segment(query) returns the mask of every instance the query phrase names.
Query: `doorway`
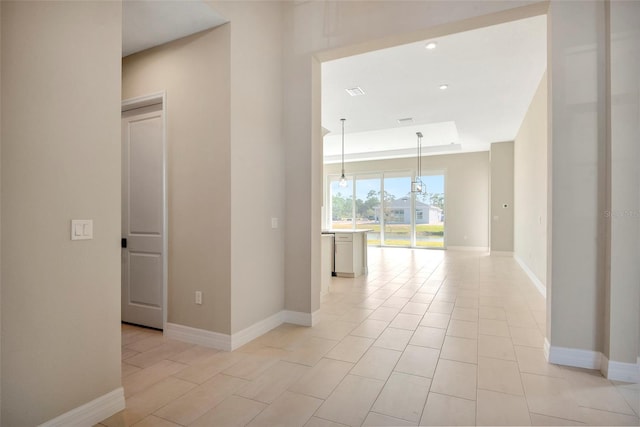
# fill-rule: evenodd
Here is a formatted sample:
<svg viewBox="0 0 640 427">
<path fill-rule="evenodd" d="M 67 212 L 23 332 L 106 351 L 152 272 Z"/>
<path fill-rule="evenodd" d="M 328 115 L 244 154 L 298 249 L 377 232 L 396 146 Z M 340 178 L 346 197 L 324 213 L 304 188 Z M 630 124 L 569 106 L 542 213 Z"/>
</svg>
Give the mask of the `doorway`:
<svg viewBox="0 0 640 427">
<path fill-rule="evenodd" d="M 167 280 L 167 237 L 165 119 L 165 97 L 163 93 L 124 101 L 122 107 L 122 274 L 121 315 L 124 322 L 163 330 L 166 320 Z"/>
</svg>

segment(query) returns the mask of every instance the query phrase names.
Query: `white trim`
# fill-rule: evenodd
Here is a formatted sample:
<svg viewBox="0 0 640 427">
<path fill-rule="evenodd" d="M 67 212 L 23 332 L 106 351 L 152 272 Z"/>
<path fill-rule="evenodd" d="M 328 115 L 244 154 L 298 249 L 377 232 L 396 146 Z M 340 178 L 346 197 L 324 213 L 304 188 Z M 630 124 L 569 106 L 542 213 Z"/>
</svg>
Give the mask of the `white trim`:
<svg viewBox="0 0 640 427">
<path fill-rule="evenodd" d="M 232 344 L 231 336 L 229 335 L 186 326 L 172 323 L 165 323 L 164 335 L 168 338 L 213 348 L 225 351 L 231 351 L 232 349 L 231 342 Z"/>
<path fill-rule="evenodd" d="M 248 327 L 234 334 L 232 334 L 230 338 L 231 350 L 234 350 L 259 337 L 282 324 L 283 323 L 283 311 L 281 311 Z"/>
<path fill-rule="evenodd" d="M 543 350 L 546 361 L 549 362 L 550 352 L 550 343 L 548 339 L 548 338 L 545 337 L 544 342 Z"/>
<path fill-rule="evenodd" d="M 542 295 L 542 296 L 546 298 L 546 286 L 538 278 L 529 268 L 523 260 L 516 254 L 514 254 L 514 258 L 519 265 L 533 283 L 537 289 Z"/>
<path fill-rule="evenodd" d="M 550 363 L 568 366 L 590 369 L 601 369 L 602 354 L 599 352 L 588 350 L 578 349 L 550 346 L 548 360 Z"/>
<path fill-rule="evenodd" d="M 498 251 L 490 250 L 490 254 L 491 256 L 508 257 L 512 257 L 514 256 L 514 252 L 512 251 Z"/>
<path fill-rule="evenodd" d="M 448 246 L 447 249 L 453 251 L 465 251 L 484 252 L 489 252 L 489 247 L 477 246 Z"/>
<path fill-rule="evenodd" d="M 120 387 L 83 405 L 78 407 L 40 425 L 42 427 L 55 427 L 59 426 L 70 427 L 82 427 L 94 425 L 122 410 L 125 408 L 124 389 Z"/>
<path fill-rule="evenodd" d="M 640 383 L 640 364 L 611 361 L 605 356 L 603 354 L 602 361 L 601 372 L 607 379 L 633 383 Z"/>
<path fill-rule="evenodd" d="M 284 323 L 289 323 L 298 325 L 311 327 L 317 324 L 319 316 L 319 310 L 313 313 L 307 313 L 283 310 L 279 312 L 231 335 L 214 332 L 182 325 L 171 323 L 165 323 L 164 333 L 167 338 L 218 349 L 225 351 L 232 351 L 259 337 Z"/>
<path fill-rule="evenodd" d="M 319 310 L 312 313 L 308 313 L 292 311 L 285 310 L 283 313 L 283 322 L 298 325 L 311 327 L 316 325 L 318 322 Z"/>
</svg>

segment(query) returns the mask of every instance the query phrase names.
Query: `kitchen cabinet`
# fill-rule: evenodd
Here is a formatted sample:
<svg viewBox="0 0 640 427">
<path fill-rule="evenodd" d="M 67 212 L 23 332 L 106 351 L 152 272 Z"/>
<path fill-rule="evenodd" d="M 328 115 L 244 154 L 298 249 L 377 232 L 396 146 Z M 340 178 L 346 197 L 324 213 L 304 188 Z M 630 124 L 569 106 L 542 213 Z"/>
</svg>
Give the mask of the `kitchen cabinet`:
<svg viewBox="0 0 640 427">
<path fill-rule="evenodd" d="M 334 241 L 334 256 L 335 274 L 339 277 L 356 277 L 367 273 L 367 245 L 366 230 L 346 231 L 336 231 Z"/>
</svg>

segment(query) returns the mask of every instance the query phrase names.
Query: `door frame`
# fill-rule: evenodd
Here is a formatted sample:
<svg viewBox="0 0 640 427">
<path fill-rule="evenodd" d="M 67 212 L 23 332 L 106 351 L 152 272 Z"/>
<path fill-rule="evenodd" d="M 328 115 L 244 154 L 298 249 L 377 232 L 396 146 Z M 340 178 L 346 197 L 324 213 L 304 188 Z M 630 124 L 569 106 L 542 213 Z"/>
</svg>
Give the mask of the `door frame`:
<svg viewBox="0 0 640 427">
<path fill-rule="evenodd" d="M 167 319 L 168 315 L 167 311 L 168 305 L 168 209 L 167 186 L 167 114 L 166 91 L 162 91 L 146 95 L 122 100 L 121 109 L 121 113 L 153 105 L 160 104 L 163 116 L 162 133 L 162 152 L 163 156 L 162 173 L 163 222 L 162 226 L 163 230 L 162 247 L 163 277 L 162 290 L 163 330 L 166 329 Z"/>
</svg>

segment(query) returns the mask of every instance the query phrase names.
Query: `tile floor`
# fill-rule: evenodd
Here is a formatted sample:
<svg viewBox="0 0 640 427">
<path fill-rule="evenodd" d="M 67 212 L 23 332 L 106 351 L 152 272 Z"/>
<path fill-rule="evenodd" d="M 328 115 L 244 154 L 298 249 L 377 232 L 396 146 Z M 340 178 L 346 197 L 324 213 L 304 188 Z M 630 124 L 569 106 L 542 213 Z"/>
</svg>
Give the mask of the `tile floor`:
<svg viewBox="0 0 640 427">
<path fill-rule="evenodd" d="M 106 426 L 309 426 L 526 425 L 639 425 L 640 385 L 609 382 L 597 372 L 550 365 L 544 359 L 545 302 L 513 259 L 469 252 L 369 248 L 370 273 L 355 279 L 333 279 L 329 293 L 323 297 L 319 325 L 309 328 L 285 324 L 233 352 L 228 353 L 163 338 L 160 332 L 122 325 L 122 372 L 127 408 L 99 424 Z"/>
</svg>

